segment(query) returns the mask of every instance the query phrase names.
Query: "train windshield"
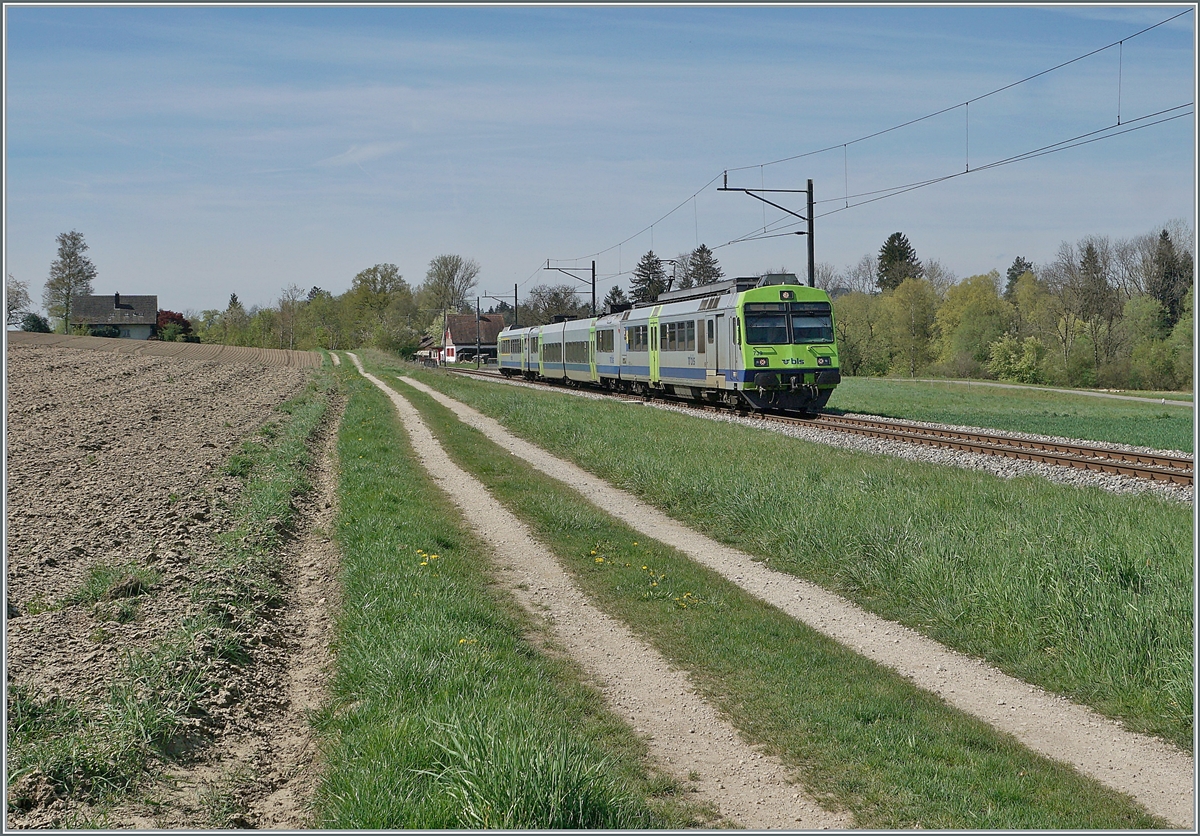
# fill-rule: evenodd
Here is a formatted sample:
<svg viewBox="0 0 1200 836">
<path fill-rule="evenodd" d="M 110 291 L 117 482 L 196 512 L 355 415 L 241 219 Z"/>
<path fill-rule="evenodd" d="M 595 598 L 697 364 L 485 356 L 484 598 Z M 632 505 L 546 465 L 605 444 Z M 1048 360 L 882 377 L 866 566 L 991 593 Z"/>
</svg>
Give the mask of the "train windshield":
<svg viewBox="0 0 1200 836">
<path fill-rule="evenodd" d="M 788 303 L 748 303 L 744 306 L 745 322 L 745 336 L 748 344 L 758 345 L 817 344 L 834 342 L 831 307 L 828 302 L 792 302 Z"/>
<path fill-rule="evenodd" d="M 831 315 L 827 314 L 801 313 L 792 313 L 791 318 L 792 331 L 793 337 L 791 341 L 795 344 L 832 343 L 834 340 Z"/>
<path fill-rule="evenodd" d="M 745 326 L 746 340 L 749 344 L 758 345 L 787 345 L 790 341 L 788 335 L 788 318 L 786 313 L 750 313 L 748 305 L 745 317 Z"/>
</svg>

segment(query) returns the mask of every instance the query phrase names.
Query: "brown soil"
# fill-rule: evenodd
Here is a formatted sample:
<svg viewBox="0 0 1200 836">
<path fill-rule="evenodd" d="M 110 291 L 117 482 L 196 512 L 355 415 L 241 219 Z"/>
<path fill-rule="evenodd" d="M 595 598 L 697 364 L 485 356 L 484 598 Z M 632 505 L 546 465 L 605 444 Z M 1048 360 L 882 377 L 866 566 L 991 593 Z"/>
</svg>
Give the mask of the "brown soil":
<svg viewBox="0 0 1200 836">
<path fill-rule="evenodd" d="M 167 357 L 151 351 L 77 350 L 127 341 L 10 334 L 6 354 L 7 399 L 6 602 L 5 656 L 7 687 L 29 687 L 41 698 L 57 696 L 93 704 L 104 698 L 129 653 L 148 649 L 172 635 L 195 609 L 190 593 L 200 564 L 219 553 L 214 536 L 233 527 L 227 509 L 241 482 L 223 474 L 222 466 L 237 446 L 308 382 L 311 353 L 243 349 L 213 353 L 208 346 L 173 344 Z M 319 701 L 336 558 L 319 527 L 330 514 L 332 473 L 327 466 L 316 472 L 317 488 L 289 554 L 284 578 L 290 605 L 256 629 L 252 663 L 242 666 L 212 660 L 206 673 L 219 685 L 204 696 L 190 739 L 179 742 L 179 760 L 166 764 L 167 775 L 143 794 L 150 803 L 111 811 L 102 824 L 119 827 L 201 827 L 215 824 L 299 826 L 307 814 L 290 787 L 304 785 L 311 753 L 301 712 Z M 64 827 L 86 822 L 98 811 L 59 796 L 36 772 L 23 780 L 31 800 L 6 814 L 8 827 Z M 82 588 L 93 566 L 144 566 L 162 579 L 148 588 L 118 581 L 101 602 L 59 605 Z M 123 623 L 112 616 L 120 595 L 136 614 Z M 213 820 L 218 797 L 231 812 L 226 822 Z"/>
<path fill-rule="evenodd" d="M 1195 797 L 1194 760 L 1190 755 L 1158 739 L 1130 732 L 1091 710 L 1009 676 L 980 661 L 948 649 L 906 627 L 877 617 L 840 597 L 790 575 L 774 571 L 748 556 L 683 526 L 647 504 L 506 431 L 498 422 L 407 377 L 399 380 L 430 395 L 495 442 L 581 494 L 601 508 L 649 536 L 672 545 L 767 602 L 860 653 L 892 669 L 955 706 L 1014 736 L 1032 750 L 1067 764 L 1106 785 L 1132 796 L 1151 812 L 1180 827 L 1192 828 Z"/>
</svg>

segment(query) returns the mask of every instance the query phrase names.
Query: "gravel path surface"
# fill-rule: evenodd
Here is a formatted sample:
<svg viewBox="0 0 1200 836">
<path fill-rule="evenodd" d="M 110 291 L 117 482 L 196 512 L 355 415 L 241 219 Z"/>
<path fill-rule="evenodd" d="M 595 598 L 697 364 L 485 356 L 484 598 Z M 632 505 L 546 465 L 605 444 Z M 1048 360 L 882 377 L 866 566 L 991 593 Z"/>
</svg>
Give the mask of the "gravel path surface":
<svg viewBox="0 0 1200 836">
<path fill-rule="evenodd" d="M 465 518 L 493 548 L 501 580 L 527 611 L 548 622 L 556 638 L 593 678 L 612 710 L 645 736 L 652 753 L 664 769 L 711 801 L 732 826 L 753 829 L 846 829 L 853 824 L 847 815 L 828 812 L 803 792 L 776 758 L 760 753 L 741 739 L 736 730 L 697 694 L 684 672 L 672 668 L 656 650 L 642 642 L 624 625 L 592 606 L 546 547 L 538 543 L 528 528 L 497 502 L 477 480 L 453 463 L 422 421 L 414 407 L 375 376 L 363 375 L 388 394 L 399 412 L 419 458 L 440 485 L 463 510 Z M 361 373 L 363 369 L 356 355 L 350 354 Z"/>
<path fill-rule="evenodd" d="M 819 587 L 771 569 L 741 553 L 689 529 L 627 493 L 509 433 L 498 422 L 405 376 L 399 380 L 430 395 L 499 445 L 578 492 L 609 513 L 651 537 L 675 547 L 770 604 L 942 697 L 946 702 L 1010 734 L 1034 751 L 1065 763 L 1108 786 L 1131 795 L 1152 812 L 1183 828 L 1194 828 L 1195 779 L 1194 762 L 1191 756 L 1156 738 L 1133 733 L 1089 709 L 1004 674 L 981 661 L 952 651 L 904 626 L 884 620 Z"/>
</svg>

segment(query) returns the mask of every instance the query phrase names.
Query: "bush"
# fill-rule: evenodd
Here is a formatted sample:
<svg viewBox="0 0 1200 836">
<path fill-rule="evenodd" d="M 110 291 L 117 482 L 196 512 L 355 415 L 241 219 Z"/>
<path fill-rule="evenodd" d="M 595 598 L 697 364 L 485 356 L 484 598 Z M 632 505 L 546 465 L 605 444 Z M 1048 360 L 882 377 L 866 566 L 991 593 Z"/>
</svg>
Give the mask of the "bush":
<svg viewBox="0 0 1200 836">
<path fill-rule="evenodd" d="M 88 336 L 116 338 L 120 337 L 120 328 L 110 325 L 103 325 L 101 326 L 92 326 L 88 327 L 87 332 Z"/>
<path fill-rule="evenodd" d="M 45 318 L 36 313 L 29 312 L 24 315 L 21 321 L 21 330 L 26 332 L 43 333 L 51 333 L 52 331 L 50 324 Z"/>
<path fill-rule="evenodd" d="M 989 353 L 988 370 L 999 379 L 1031 384 L 1045 383 L 1047 376 L 1045 366 L 1045 361 L 1048 351 L 1045 345 L 1036 337 L 1029 337 L 1022 340 L 1011 334 L 1006 334 L 992 345 Z"/>
<path fill-rule="evenodd" d="M 1177 347 L 1165 341 L 1153 340 L 1138 345 L 1134 350 L 1130 366 L 1130 384 L 1133 388 L 1159 390 L 1168 390 L 1177 388 L 1179 384 L 1177 377 Z"/>
</svg>

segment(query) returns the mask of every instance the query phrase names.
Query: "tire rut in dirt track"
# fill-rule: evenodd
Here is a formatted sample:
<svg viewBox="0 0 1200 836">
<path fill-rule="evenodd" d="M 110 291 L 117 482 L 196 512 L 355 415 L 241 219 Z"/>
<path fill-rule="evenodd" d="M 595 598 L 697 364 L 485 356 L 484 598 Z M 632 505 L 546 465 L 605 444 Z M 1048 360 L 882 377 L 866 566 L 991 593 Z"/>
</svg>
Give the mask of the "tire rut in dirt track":
<svg viewBox="0 0 1200 836">
<path fill-rule="evenodd" d="M 734 728 L 697 694 L 684 671 L 673 669 L 658 652 L 638 639 L 629 628 L 592 606 L 549 550 L 536 541 L 531 532 L 487 492 L 483 485 L 454 465 L 407 400 L 365 371 L 363 375 L 386 393 L 398 410 L 420 461 L 462 510 L 467 521 L 494 549 L 501 582 L 534 617 L 548 622 L 557 639 L 593 679 L 614 713 L 626 719 L 639 733 L 655 732 L 646 744 L 661 767 L 692 786 L 736 826 L 755 829 L 845 829 L 853 826 L 849 815 L 829 812 L 802 791 L 777 758 L 765 755 L 743 741 Z M 359 358 L 349 354 L 362 373 Z M 689 780 L 696 771 L 700 780 Z"/>
<path fill-rule="evenodd" d="M 103 699 L 128 654 L 148 649 L 176 632 L 195 607 L 190 595 L 199 565 L 218 554 L 217 535 L 235 527 L 227 506 L 241 485 L 221 468 L 242 439 L 252 436 L 277 405 L 297 395 L 311 376 L 303 367 L 77 349 L 10 339 L 6 352 L 7 410 L 6 596 L 9 604 L 5 660 L 9 686 L 28 686 L 44 697 L 55 695 L 86 702 Z M 204 697 L 205 715 L 195 721 L 195 733 L 217 743 L 193 757 L 219 757 L 223 742 L 265 735 L 264 722 L 284 715 L 278 692 L 287 686 L 287 626 L 266 625 L 258 639 L 258 662 L 241 670 L 222 661 L 212 673 L 223 687 Z M 154 570 L 161 579 L 137 600 L 135 618 L 118 622 L 88 603 L 53 607 L 79 589 L 92 566 L 135 565 Z M 45 803 L 7 814 L 9 826 L 56 827 L 90 809 L 43 786 L 37 789 Z M 168 822 L 152 812 L 119 811 L 111 823 L 126 826 L 204 826 L 198 810 L 179 810 L 180 820 Z M 218 759 L 213 775 L 225 775 Z"/>
<path fill-rule="evenodd" d="M 402 377 L 400 381 L 430 395 L 487 437 L 550 476 L 575 489 L 599 507 L 646 534 L 680 550 L 766 602 L 850 648 L 890 668 L 958 708 L 1017 738 L 1032 750 L 1069 765 L 1105 785 L 1130 795 L 1152 812 L 1181 827 L 1193 828 L 1194 760 L 1190 755 L 1160 740 L 1132 732 L 1089 709 L 1006 675 L 979 660 L 954 652 L 902 625 L 884 620 L 815 585 L 768 568 L 746 555 L 685 527 L 649 505 L 508 432 L 498 422 L 410 378 Z"/>
</svg>

